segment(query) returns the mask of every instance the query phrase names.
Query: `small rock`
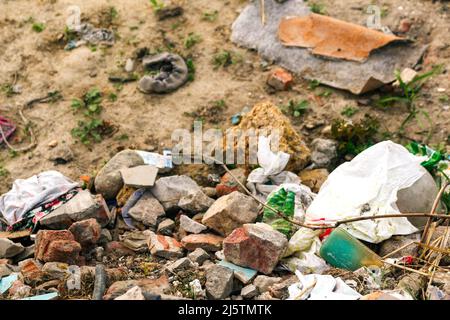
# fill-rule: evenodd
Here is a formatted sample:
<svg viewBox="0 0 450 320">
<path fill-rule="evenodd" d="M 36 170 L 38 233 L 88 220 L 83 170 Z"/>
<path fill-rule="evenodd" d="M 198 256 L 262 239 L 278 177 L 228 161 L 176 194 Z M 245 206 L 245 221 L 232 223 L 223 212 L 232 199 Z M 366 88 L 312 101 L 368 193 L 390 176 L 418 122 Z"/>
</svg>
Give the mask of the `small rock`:
<svg viewBox="0 0 450 320">
<path fill-rule="evenodd" d="M 230 194 L 235 191 L 239 191 L 243 193 L 244 191 L 237 181 L 233 177 L 233 176 L 240 182 L 244 185 L 246 185 L 247 177 L 243 168 L 237 168 L 230 170 L 231 174 L 227 172 L 221 177 L 220 182 L 216 187 L 216 192 L 219 197 Z"/>
<path fill-rule="evenodd" d="M 172 234 L 175 227 L 175 223 L 172 219 L 168 219 L 168 218 L 160 222 L 157 229 L 157 233 L 170 236 Z"/>
<path fill-rule="evenodd" d="M 299 176 L 301 180 L 301 183 L 309 187 L 314 193 L 318 193 L 322 185 L 326 180 L 329 174 L 327 169 L 314 169 L 312 170 L 304 170 L 300 172 Z"/>
<path fill-rule="evenodd" d="M 401 20 L 400 20 L 398 28 L 398 32 L 403 33 L 407 33 L 410 29 L 412 25 L 412 21 L 406 18 Z"/>
<path fill-rule="evenodd" d="M 41 269 L 42 269 L 42 265 L 37 261 L 33 259 L 29 259 L 19 262 L 20 271 L 22 275 L 24 282 L 28 284 L 33 284 L 41 282 L 44 278 L 45 274 L 44 273 Z"/>
<path fill-rule="evenodd" d="M 294 285 L 292 284 L 298 283 L 298 277 L 295 275 L 290 276 L 281 282 L 277 283 L 274 284 L 269 287 L 270 294 L 275 298 L 281 299 L 285 299 L 289 297 L 289 293 L 288 290 L 289 286 Z"/>
<path fill-rule="evenodd" d="M 127 247 L 122 243 L 117 241 L 112 241 L 108 243 L 107 243 L 105 247 L 105 254 L 109 256 L 117 257 L 118 258 L 124 256 L 136 255 L 135 254 L 135 252 Z"/>
<path fill-rule="evenodd" d="M 158 200 L 154 197 L 150 191 L 145 191 L 141 197 L 136 203 L 127 213 L 135 220 L 142 223 L 144 226 L 148 227 L 153 230 L 155 230 L 160 220 L 165 216 L 165 212 L 163 207 Z"/>
<path fill-rule="evenodd" d="M 52 288 L 56 289 L 57 291 L 57 288 L 60 284 L 60 280 L 51 280 L 43 283 L 35 288 L 36 291 L 47 291 Z"/>
<path fill-rule="evenodd" d="M 145 164 L 142 158 L 139 154 L 132 150 L 123 150 L 110 159 L 107 163 L 98 173 L 95 179 L 95 188 L 98 193 L 102 194 L 105 199 L 114 199 L 120 190 L 123 186 L 123 181 L 120 172 L 121 169 L 134 167 Z"/>
<path fill-rule="evenodd" d="M 23 252 L 26 249 L 19 243 L 15 243 L 12 241 L 8 239 L 4 238 L 0 238 L 0 258 L 11 258 Z"/>
<path fill-rule="evenodd" d="M 216 251 L 215 253 L 215 257 L 219 260 L 224 260 L 225 258 L 223 251 L 224 250 L 219 250 L 221 251 Z"/>
<path fill-rule="evenodd" d="M 241 289 L 241 296 L 245 299 L 250 299 L 258 295 L 259 293 L 257 288 L 254 284 L 250 284 Z"/>
<path fill-rule="evenodd" d="M 131 59 L 127 59 L 125 65 L 124 69 L 125 69 L 126 72 L 132 72 L 134 69 L 134 61 Z"/>
<path fill-rule="evenodd" d="M 35 249 L 35 258 L 45 262 L 65 262 L 69 264 L 77 264 L 79 258 L 79 254 L 81 250 L 81 245 L 75 241 L 72 233 L 67 230 L 39 230 L 36 236 Z"/>
<path fill-rule="evenodd" d="M 57 140 L 53 140 L 49 142 L 48 145 L 49 148 L 53 148 L 57 146 L 58 145 L 58 141 Z"/>
<path fill-rule="evenodd" d="M 193 251 L 198 248 L 201 248 L 207 251 L 219 251 L 222 247 L 223 237 L 218 236 L 213 234 L 192 234 L 182 238 L 181 242 L 184 248 L 190 251 Z"/>
<path fill-rule="evenodd" d="M 35 246 L 33 243 L 32 245 L 25 247 L 25 250 L 16 256 L 14 258 L 14 262 L 17 263 L 24 260 L 30 258 L 34 258 Z"/>
<path fill-rule="evenodd" d="M 229 261 L 240 266 L 247 267 L 257 270 L 265 274 L 270 274 L 277 264 L 283 253 L 287 245 L 287 238 L 281 233 L 275 230 L 270 226 L 263 223 L 258 223 L 254 224 L 245 224 L 244 226 L 233 231 L 223 242 L 225 258 Z"/>
<path fill-rule="evenodd" d="M 267 84 L 278 91 L 281 91 L 289 89 L 293 82 L 293 78 L 291 74 L 285 70 L 281 68 L 277 68 L 271 72 L 267 80 Z"/>
<path fill-rule="evenodd" d="M 215 198 L 217 197 L 217 193 L 216 188 L 210 187 L 203 187 L 201 188 L 203 192 L 206 196 L 207 196 L 211 198 Z"/>
<path fill-rule="evenodd" d="M 16 280 L 12 285 L 9 290 L 10 299 L 14 300 L 23 298 L 28 297 L 31 293 L 32 288 L 30 286 L 26 285 L 21 281 L 20 280 Z"/>
<path fill-rule="evenodd" d="M 233 271 L 223 266 L 215 265 L 207 270 L 206 279 L 206 291 L 209 298 L 217 300 L 226 298 L 231 294 L 233 287 Z"/>
<path fill-rule="evenodd" d="M 114 299 L 115 300 L 146 300 L 144 296 L 140 287 L 138 286 L 134 286 L 125 293 L 122 295 Z"/>
<path fill-rule="evenodd" d="M 379 251 L 379 255 L 383 257 L 388 254 L 407 244 L 415 242 L 420 241 L 420 234 L 411 234 L 413 235 L 394 236 L 384 241 L 380 244 Z M 412 244 L 394 254 L 388 257 L 393 258 L 398 258 L 406 256 L 416 256 L 419 248 L 417 244 Z"/>
<path fill-rule="evenodd" d="M 120 237 L 121 240 L 125 246 L 136 252 L 138 252 L 142 253 L 148 250 L 148 246 L 147 243 L 150 236 L 150 230 L 145 230 L 143 231 L 137 231 L 127 232 L 121 236 Z"/>
<path fill-rule="evenodd" d="M 67 263 L 55 262 L 46 262 L 42 268 L 42 272 L 44 272 L 47 279 L 52 280 L 63 280 L 65 277 L 70 275 L 69 266 Z"/>
<path fill-rule="evenodd" d="M 209 208 L 202 219 L 202 223 L 207 226 L 225 236 L 230 234 L 235 229 L 246 223 L 250 223 L 256 220 L 258 213 L 258 203 L 250 197 L 236 191 L 228 195 L 222 197 L 215 201 L 213 205 Z"/>
<path fill-rule="evenodd" d="M 106 293 L 103 298 L 105 300 L 112 300 L 119 296 L 123 295 L 125 293 L 134 286 L 138 286 L 143 292 L 144 296 L 148 293 L 159 294 L 163 294 L 164 290 L 167 290 L 169 287 L 168 277 L 164 275 L 159 278 L 155 279 L 147 279 L 147 278 L 136 280 L 132 280 L 118 281 L 113 283 L 108 289 Z"/>
<path fill-rule="evenodd" d="M 181 215 L 180 220 L 180 228 L 189 233 L 199 234 L 207 229 L 207 227 L 193 220 L 187 216 L 185 215 Z"/>
<path fill-rule="evenodd" d="M 208 198 L 194 180 L 187 176 L 183 176 L 174 175 L 176 176 L 163 177 L 157 180 L 154 186 L 151 190 L 153 194 L 161 203 L 166 211 L 176 210 L 182 207 L 183 210 L 191 211 L 193 212 L 206 211 L 215 200 Z"/>
<path fill-rule="evenodd" d="M 268 291 L 266 292 L 265 292 L 254 298 L 254 300 L 279 300 L 271 296 L 270 292 Z"/>
<path fill-rule="evenodd" d="M 0 279 L 4 277 L 9 276 L 13 271 L 9 266 L 5 264 L 1 264 L 0 267 Z"/>
<path fill-rule="evenodd" d="M 151 231 L 148 242 L 148 246 L 152 255 L 156 255 L 168 259 L 179 258 L 183 257 L 183 248 L 181 244 L 175 239 L 167 236 L 162 235 L 158 235 Z"/>
<path fill-rule="evenodd" d="M 197 263 L 200 265 L 207 260 L 211 258 L 210 257 L 208 253 L 204 250 L 202 248 L 198 248 L 196 249 L 187 255 L 187 256 L 192 262 Z"/>
<path fill-rule="evenodd" d="M 333 165 L 337 158 L 337 142 L 333 140 L 317 138 L 313 140 L 312 145 L 313 150 L 311 156 L 311 160 L 313 163 L 315 168 L 328 168 Z"/>
<path fill-rule="evenodd" d="M 61 164 L 67 164 L 67 163 L 72 161 L 74 157 L 73 151 L 72 151 L 70 147 L 66 145 L 62 145 L 58 146 L 54 145 L 56 146 L 48 153 L 48 160 L 49 160 L 55 163 L 56 165 Z"/>
<path fill-rule="evenodd" d="M 138 188 L 152 187 L 154 185 L 156 177 L 158 172 L 158 168 L 154 166 L 148 165 L 141 165 L 135 167 L 129 168 L 125 168 L 120 170 L 123 182 L 125 185 L 133 187 Z"/>
<path fill-rule="evenodd" d="M 157 15 L 158 20 L 166 20 L 164 19 L 175 17 L 183 14 L 183 9 L 181 6 L 175 5 L 167 5 L 160 9 L 156 12 L 156 17 Z"/>
<path fill-rule="evenodd" d="M 94 196 L 87 190 L 82 190 L 67 202 L 45 216 L 40 220 L 40 224 L 45 227 L 52 229 L 66 229 L 70 227 L 73 222 L 79 221 L 91 218 L 93 218 L 104 227 L 110 222 L 111 214 L 104 200 L 101 195 Z"/>
<path fill-rule="evenodd" d="M 282 278 L 278 277 L 271 277 L 263 275 L 258 275 L 255 279 L 253 283 L 258 289 L 259 293 L 263 293 L 270 290 L 268 289 L 273 285 L 278 283 L 282 281 Z"/>
<path fill-rule="evenodd" d="M 193 268 L 194 266 L 190 259 L 189 259 L 185 257 L 185 258 L 178 259 L 178 260 L 171 264 L 167 268 L 168 271 L 172 273 L 177 273 L 181 271 L 186 269 Z"/>
<path fill-rule="evenodd" d="M 94 219 L 89 219 L 73 223 L 68 230 L 74 235 L 75 240 L 81 244 L 83 248 L 91 246 L 97 243 L 100 238 L 101 232 L 101 227 L 99 223 Z"/>
<path fill-rule="evenodd" d="M 100 245 L 104 246 L 105 245 L 109 242 L 112 241 L 112 237 L 111 232 L 107 229 L 103 228 L 101 231 L 100 237 L 97 243 Z"/>
</svg>

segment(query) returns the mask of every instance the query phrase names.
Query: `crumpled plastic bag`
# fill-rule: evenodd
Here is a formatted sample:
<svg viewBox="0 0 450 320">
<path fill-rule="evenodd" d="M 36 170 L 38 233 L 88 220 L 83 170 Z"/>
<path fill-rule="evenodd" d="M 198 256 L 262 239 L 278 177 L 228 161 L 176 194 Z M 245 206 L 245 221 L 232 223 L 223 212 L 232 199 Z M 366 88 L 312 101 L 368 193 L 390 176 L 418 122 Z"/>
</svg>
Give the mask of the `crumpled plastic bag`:
<svg viewBox="0 0 450 320">
<path fill-rule="evenodd" d="M 26 179 L 18 179 L 14 181 L 12 188 L 10 191 L 0 196 L 0 212 L 9 224 L 12 225 L 21 219 L 24 214 L 38 205 L 51 201 L 66 193 L 79 185 L 59 172 L 51 170 L 52 171 L 45 171 Z"/>
<path fill-rule="evenodd" d="M 296 232 L 290 239 L 287 247 L 283 255 L 282 264 L 292 272 L 300 271 L 302 273 L 309 273 L 320 274 L 329 269 L 329 265 L 319 255 L 321 244 L 321 242 L 318 236 L 323 231 L 319 230 L 314 230 L 301 227 Z"/>
<path fill-rule="evenodd" d="M 338 220 L 353 217 L 400 213 L 396 205 L 398 191 L 411 186 L 427 172 L 420 164 L 424 158 L 414 156 L 402 146 L 389 141 L 383 141 L 367 149 L 355 157 L 352 161 L 342 164 L 329 175 L 317 196 L 307 210 L 305 222 L 313 224 L 331 223 Z M 345 229 L 355 237 L 373 243 L 378 243 L 389 238 L 393 235 L 405 235 L 418 231 L 406 218 L 388 218 L 360 221 L 344 225 Z"/>
<path fill-rule="evenodd" d="M 349 286 L 340 278 L 335 278 L 330 275 L 320 275 L 316 274 L 304 275 L 301 272 L 297 271 L 295 273 L 299 279 L 299 283 L 296 283 L 288 287 L 289 296 L 287 300 L 358 300 L 362 295 L 360 294 Z"/>
<path fill-rule="evenodd" d="M 281 151 L 275 153 L 271 150 L 270 145 L 271 136 L 267 137 L 259 135 L 257 157 L 260 168 L 254 169 L 247 178 L 247 186 L 252 193 L 262 201 L 265 201 L 268 195 L 280 185 L 284 183 L 289 183 L 300 184 L 300 178 L 294 173 L 287 171 L 283 171 L 289 161 L 290 155 Z"/>
</svg>

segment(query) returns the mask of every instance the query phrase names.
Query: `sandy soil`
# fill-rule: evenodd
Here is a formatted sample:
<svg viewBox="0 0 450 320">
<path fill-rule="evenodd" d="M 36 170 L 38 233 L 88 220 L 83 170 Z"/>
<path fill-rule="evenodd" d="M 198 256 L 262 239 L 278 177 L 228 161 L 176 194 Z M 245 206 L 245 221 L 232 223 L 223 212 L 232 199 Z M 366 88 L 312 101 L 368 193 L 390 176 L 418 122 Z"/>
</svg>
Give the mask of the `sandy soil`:
<svg viewBox="0 0 450 320">
<path fill-rule="evenodd" d="M 208 0 L 182 1 L 185 12 L 182 16 L 157 22 L 148 0 L 101 0 L 97 1 L 63 0 L 48 1 L 1 0 L 0 8 L 0 84 L 5 85 L 13 83 L 22 86 L 22 92 L 8 97 L 3 91 L 0 95 L 0 114 L 15 121 L 19 128 L 11 142 L 16 147 L 25 146 L 30 142 L 24 125 L 17 108 L 34 98 L 45 96 L 50 91 L 59 90 L 64 98 L 54 103 L 36 104 L 24 110 L 24 115 L 31 121 L 38 145 L 26 153 L 13 154 L 3 145 L 0 150 L 0 168 L 9 172 L 2 176 L 1 192 L 7 191 L 14 179 L 27 177 L 47 169 L 56 169 L 76 180 L 81 174 L 92 174 L 119 150 L 130 147 L 146 150 L 160 150 L 171 145 L 171 132 L 177 128 L 191 128 L 193 118 L 184 114 L 201 108 L 214 106 L 214 101 L 225 100 L 226 108 L 211 118 L 205 117 L 205 126 L 227 128 L 230 124 L 230 116 L 267 98 L 280 105 L 287 104 L 289 100 L 310 100 L 310 110 L 301 118 L 293 118 L 293 122 L 309 143 L 314 138 L 323 135 L 323 129 L 349 105 L 360 110 L 351 119 L 359 119 L 366 113 L 376 116 L 383 125 L 382 131 L 395 132 L 407 114 L 404 108 L 397 106 L 384 111 L 372 106 L 357 106 L 359 97 L 334 89 L 328 98 L 317 96 L 327 88 L 308 89 L 308 82 L 297 79 L 291 91 L 272 93 L 267 89 L 266 78 L 272 66 L 265 66 L 255 52 L 238 48 L 229 40 L 231 24 L 248 1 L 236 0 Z M 408 18 L 413 22 L 408 36 L 421 43 L 429 43 L 429 50 L 421 67 L 422 71 L 429 71 L 434 64 L 442 64 L 448 68 L 450 59 L 450 4 L 445 1 L 373 1 L 369 0 L 349 1 L 321 0 L 329 16 L 364 25 L 367 18 L 365 8 L 372 2 L 386 8 L 382 23 L 395 31 L 401 19 Z M 152 50 L 164 48 L 168 41 L 175 45 L 175 51 L 193 58 L 196 69 L 195 79 L 171 94 L 159 95 L 145 95 L 137 90 L 137 82 L 126 83 L 120 91 L 108 79 L 109 74 L 123 68 L 125 62 L 138 48 L 147 47 Z M 71 107 L 71 99 L 80 97 L 92 87 L 97 87 L 104 93 L 102 118 L 118 126 L 117 132 L 99 143 L 85 146 L 72 137 L 70 131 L 81 117 L 79 113 L 74 113 Z M 70 5 L 77 5 L 81 8 L 83 20 L 100 27 L 113 28 L 119 37 L 112 47 L 93 50 L 86 46 L 67 51 L 63 50 L 65 43 L 61 39 L 65 28 L 66 10 Z M 449 145 L 450 109 L 443 96 L 450 96 L 449 73 L 445 72 L 434 77 L 427 82 L 418 101 L 420 107 L 428 113 L 433 121 L 434 133 L 430 141 L 431 145 L 442 143 Z M 49 145 L 56 141 L 59 147 L 68 146 L 74 154 L 74 160 L 66 164 L 57 165 L 47 159 L 53 150 Z M 237 64 L 215 70 L 211 62 L 213 55 L 222 50 L 231 50 L 239 57 Z M 405 132 L 408 137 L 424 141 L 426 134 L 418 123 L 412 123 Z M 183 42 L 191 31 L 201 36 L 202 41 L 187 50 Z M 218 18 L 212 22 L 202 20 L 203 13 L 218 10 Z M 39 33 L 32 31 L 32 20 L 45 23 L 45 30 Z M 110 7 L 114 7 L 119 15 L 115 19 L 111 19 Z M 117 100 L 113 102 L 106 98 L 109 93 L 117 93 Z M 365 97 L 373 97 L 381 93 L 375 92 Z M 400 140 L 394 134 L 391 139 Z"/>
</svg>

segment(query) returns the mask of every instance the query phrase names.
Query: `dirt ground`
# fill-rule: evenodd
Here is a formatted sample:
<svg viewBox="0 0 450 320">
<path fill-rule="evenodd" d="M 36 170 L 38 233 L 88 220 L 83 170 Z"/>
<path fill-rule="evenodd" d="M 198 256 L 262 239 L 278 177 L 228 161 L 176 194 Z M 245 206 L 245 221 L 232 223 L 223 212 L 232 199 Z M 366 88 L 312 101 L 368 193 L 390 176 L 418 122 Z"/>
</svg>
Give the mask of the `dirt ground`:
<svg viewBox="0 0 450 320">
<path fill-rule="evenodd" d="M 291 100 L 308 100 L 310 107 L 306 114 L 291 120 L 309 143 L 314 138 L 323 136 L 334 118 L 349 118 L 340 114 L 346 107 L 351 106 L 359 111 L 350 118 L 356 121 L 367 113 L 378 118 L 386 135 L 395 141 L 406 142 L 395 134 L 407 113 L 404 107 L 396 106 L 383 110 L 373 105 L 360 105 L 357 100 L 380 97 L 380 90 L 362 97 L 331 88 L 321 87 L 311 90 L 307 82 L 297 78 L 292 90 L 273 93 L 265 84 L 272 65 L 263 62 L 255 52 L 236 47 L 230 40 L 231 24 L 248 1 L 240 0 L 207 0 L 181 1 L 184 11 L 182 16 L 157 21 L 148 0 L 100 0 L 96 1 L 64 0 L 1 0 L 0 6 L 0 83 L 6 89 L 9 85 L 19 85 L 23 91 L 18 94 L 9 94 L 5 89 L 0 94 L 0 115 L 13 120 L 18 126 L 18 132 L 9 140 L 14 147 L 25 147 L 30 140 L 24 123 L 18 112 L 19 108 L 32 99 L 44 96 L 49 92 L 59 90 L 63 98 L 53 103 L 38 103 L 22 111 L 30 122 L 37 141 L 37 146 L 24 153 L 14 153 L 3 145 L 0 150 L 1 194 L 9 189 L 14 179 L 27 177 L 45 170 L 55 169 L 74 179 L 83 174 L 92 174 L 119 150 L 130 147 L 145 150 L 161 150 L 172 145 L 171 134 L 175 128 L 192 128 L 193 117 L 185 115 L 200 109 L 208 110 L 222 99 L 226 105 L 220 112 L 204 114 L 205 127 L 229 128 L 232 115 L 263 100 L 270 100 L 279 105 L 286 105 Z M 442 64 L 445 71 L 428 80 L 421 92 L 418 102 L 419 107 L 430 115 L 433 123 L 433 134 L 429 142 L 430 146 L 445 145 L 449 149 L 450 107 L 450 79 L 448 69 L 450 62 L 450 3 L 446 1 L 409 0 L 405 1 L 341 0 L 320 0 L 329 16 L 364 25 L 368 15 L 365 11 L 368 5 L 376 4 L 383 8 L 382 24 L 396 31 L 402 18 L 408 18 L 413 24 L 407 36 L 420 43 L 428 44 L 429 48 L 419 72 L 430 71 L 433 65 Z M 123 69 L 126 61 L 137 49 L 146 47 L 153 51 L 164 49 L 171 42 L 174 51 L 192 59 L 196 68 L 195 79 L 173 93 L 160 95 L 146 95 L 137 90 L 137 81 L 118 86 L 107 80 L 110 74 Z M 118 129 L 112 136 L 106 137 L 100 142 L 85 146 L 72 137 L 71 130 L 81 118 L 80 113 L 74 113 L 71 106 L 72 99 L 79 98 L 94 86 L 104 94 L 102 118 L 114 124 Z M 66 42 L 62 39 L 64 34 L 67 9 L 71 4 L 81 7 L 82 19 L 98 27 L 111 28 L 117 33 L 114 46 L 94 49 L 86 45 L 70 51 L 63 50 Z M 66 164 L 56 164 L 48 159 L 56 142 L 58 147 L 68 146 L 74 154 L 74 159 Z M 404 135 L 422 142 L 426 140 L 428 123 L 411 122 Z M 213 56 L 223 50 L 231 51 L 237 59 L 235 64 L 215 69 L 212 62 Z M 191 32 L 201 36 L 201 41 L 186 50 L 184 43 Z M 202 19 L 206 12 L 210 13 L 216 10 L 218 14 L 214 22 Z M 43 32 L 33 32 L 32 25 L 36 22 L 45 23 Z M 111 102 L 107 97 L 112 93 L 117 94 L 117 100 Z M 325 96 L 320 93 L 331 89 L 331 95 Z"/>
</svg>

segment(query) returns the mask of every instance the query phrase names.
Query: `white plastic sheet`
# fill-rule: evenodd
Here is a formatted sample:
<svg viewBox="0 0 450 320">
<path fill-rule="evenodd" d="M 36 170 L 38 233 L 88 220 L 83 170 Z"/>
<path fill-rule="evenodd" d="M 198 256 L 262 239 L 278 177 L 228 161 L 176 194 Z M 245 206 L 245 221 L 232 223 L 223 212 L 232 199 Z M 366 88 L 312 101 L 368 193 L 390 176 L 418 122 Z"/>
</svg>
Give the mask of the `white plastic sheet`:
<svg viewBox="0 0 450 320">
<path fill-rule="evenodd" d="M 9 224 L 9 226 L 20 220 L 23 215 L 24 214 L 38 205 L 44 203 L 51 201 L 73 189 L 79 185 L 59 172 L 55 171 L 45 171 L 26 179 L 18 179 L 14 181 L 12 188 L 10 191 L 0 196 L 0 212 Z"/>
<path fill-rule="evenodd" d="M 288 300 L 358 300 L 361 296 L 359 293 L 350 287 L 340 278 L 335 278 L 330 275 L 317 275 L 319 274 L 304 275 L 300 272 L 296 270 L 296 274 L 299 279 L 299 283 L 294 284 L 288 287 L 289 296 Z"/>
<path fill-rule="evenodd" d="M 424 158 L 414 156 L 402 146 L 389 141 L 383 141 L 365 150 L 349 162 L 343 164 L 333 171 L 322 186 L 317 196 L 307 210 L 306 215 L 306 222 L 314 224 L 326 223 L 353 217 L 400 213 L 396 205 L 398 191 L 409 187 L 427 172 L 420 164 Z M 350 234 L 358 238 L 373 243 L 378 243 L 395 235 L 404 235 L 413 233 L 418 230 L 406 218 L 395 218 L 358 221 L 344 226 Z"/>
<path fill-rule="evenodd" d="M 253 194 L 259 197 L 261 201 L 265 201 L 268 195 L 280 185 L 284 183 L 289 183 L 300 184 L 300 178 L 295 174 L 288 171 L 283 171 L 289 161 L 290 155 L 281 151 L 276 153 L 271 150 L 270 145 L 271 137 L 259 136 L 258 143 L 258 149 L 257 156 L 260 167 L 252 171 L 247 178 L 247 186 Z M 273 183 L 271 185 L 265 184 L 269 182 Z"/>
</svg>

